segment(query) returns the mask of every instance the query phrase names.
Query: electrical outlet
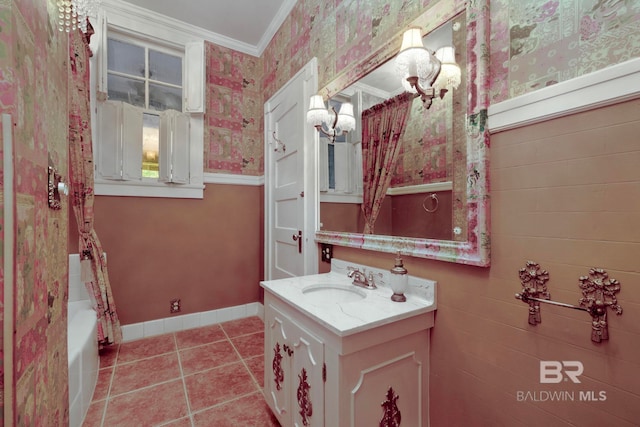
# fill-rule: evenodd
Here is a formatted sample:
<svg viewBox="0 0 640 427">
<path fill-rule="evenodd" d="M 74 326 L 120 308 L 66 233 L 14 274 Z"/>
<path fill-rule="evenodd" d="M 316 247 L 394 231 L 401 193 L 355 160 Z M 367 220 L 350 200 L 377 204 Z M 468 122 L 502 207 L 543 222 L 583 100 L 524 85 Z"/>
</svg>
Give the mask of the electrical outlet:
<svg viewBox="0 0 640 427">
<path fill-rule="evenodd" d="M 170 301 L 170 313 L 177 313 L 181 311 L 181 300 L 179 299 L 174 299 Z"/>
<path fill-rule="evenodd" d="M 322 261 L 327 263 L 331 263 L 332 255 L 332 251 L 333 245 L 329 244 L 322 243 L 321 246 L 322 257 Z"/>
</svg>

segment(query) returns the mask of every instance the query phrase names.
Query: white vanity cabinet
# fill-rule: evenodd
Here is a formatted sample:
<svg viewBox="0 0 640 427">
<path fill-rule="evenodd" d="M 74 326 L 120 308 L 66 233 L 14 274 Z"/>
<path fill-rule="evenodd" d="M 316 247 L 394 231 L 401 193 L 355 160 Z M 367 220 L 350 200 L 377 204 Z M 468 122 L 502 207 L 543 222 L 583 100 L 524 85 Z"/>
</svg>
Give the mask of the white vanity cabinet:
<svg viewBox="0 0 640 427">
<path fill-rule="evenodd" d="M 272 410 L 282 426 L 323 426 L 324 390 L 323 370 L 324 366 L 324 351 L 322 342 L 302 327 L 297 326 L 293 318 L 282 311 L 277 304 L 270 304 L 269 309 L 265 311 L 265 394 Z"/>
<path fill-rule="evenodd" d="M 369 295 L 362 303 L 335 304 L 338 308 L 313 304 L 313 300 L 303 296 L 298 299 L 282 285 L 284 280 L 262 282 L 265 289 L 264 311 L 265 327 L 265 394 L 267 402 L 283 427 L 292 426 L 389 426 L 428 427 L 428 415 L 429 335 L 433 325 L 435 302 L 429 311 L 415 302 L 415 308 L 388 300 L 391 314 L 387 318 Z M 339 326 L 353 321 L 357 317 L 358 326 Z M 366 322 L 368 312 L 377 317 L 375 321 Z M 318 281 L 322 275 L 316 275 L 314 280 Z M 400 316 L 395 310 L 404 311 Z M 345 315 L 350 319 L 339 319 Z"/>
</svg>

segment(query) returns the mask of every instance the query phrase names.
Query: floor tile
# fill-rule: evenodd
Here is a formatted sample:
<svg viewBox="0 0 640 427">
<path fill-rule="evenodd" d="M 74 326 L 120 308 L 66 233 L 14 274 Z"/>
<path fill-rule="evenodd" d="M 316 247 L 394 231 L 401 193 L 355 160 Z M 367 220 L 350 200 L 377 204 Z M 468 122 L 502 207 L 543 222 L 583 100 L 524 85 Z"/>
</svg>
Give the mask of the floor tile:
<svg viewBox="0 0 640 427">
<path fill-rule="evenodd" d="M 230 339 L 231 341 L 238 351 L 243 359 L 249 358 L 260 355 L 264 354 L 264 333 L 256 333 L 249 335 L 245 335 Z"/>
<path fill-rule="evenodd" d="M 179 349 L 187 348 L 219 341 L 227 339 L 220 325 L 212 325 L 204 327 L 181 331 L 175 333 L 176 341 Z"/>
<path fill-rule="evenodd" d="M 188 417 L 184 418 L 182 418 L 178 420 L 173 421 L 166 424 L 162 424 L 162 427 L 192 427 L 191 419 Z"/>
<path fill-rule="evenodd" d="M 85 417 L 82 427 L 101 427 L 102 419 L 103 417 L 106 400 L 96 401 L 90 404 L 89 408 Z"/>
<path fill-rule="evenodd" d="M 250 334 L 258 332 L 264 332 L 264 324 L 262 320 L 258 317 L 250 317 L 227 322 L 220 324 L 229 337 L 231 338 L 243 335 Z"/>
<path fill-rule="evenodd" d="M 183 418 L 188 415 L 186 400 L 182 380 L 174 381 L 139 390 L 109 399 L 104 426 L 135 427 L 151 426 Z"/>
<path fill-rule="evenodd" d="M 112 346 L 107 346 L 99 350 L 100 362 L 100 368 L 103 368 L 115 365 L 118 353 L 119 345 L 110 345 Z"/>
<path fill-rule="evenodd" d="M 239 362 L 239 358 L 230 342 L 226 340 L 180 351 L 180 361 L 183 371 L 183 375 L 187 375 L 235 362 Z"/>
<path fill-rule="evenodd" d="M 114 366 L 110 366 L 99 370 L 98 375 L 97 381 L 92 398 L 92 401 L 97 401 L 102 400 L 107 398 L 109 390 L 111 384 L 112 376 L 114 370 Z"/>
<path fill-rule="evenodd" d="M 255 357 L 244 360 L 254 378 L 262 389 L 264 386 L 264 359 L 263 354 Z"/>
<path fill-rule="evenodd" d="M 261 393 L 257 393 L 229 402 L 216 406 L 213 408 L 194 414 L 194 425 L 197 427 L 208 427 L 212 426 L 221 427 L 257 426 L 264 427 L 270 426 L 279 427 L 280 425 L 272 414 L 267 406 Z"/>
<path fill-rule="evenodd" d="M 258 389 L 251 376 L 243 364 L 239 362 L 184 377 L 188 396 L 192 411 L 198 411 L 237 397 L 254 392 Z"/>
<path fill-rule="evenodd" d="M 117 363 L 125 363 L 166 353 L 177 350 L 173 334 L 166 334 L 129 342 L 122 344 L 118 354 Z"/>
<path fill-rule="evenodd" d="M 177 352 L 173 352 L 125 364 L 117 364 L 111 388 L 111 396 L 117 395 L 170 380 L 179 378 L 181 374 L 177 356 Z"/>
<path fill-rule="evenodd" d="M 264 324 L 258 316 L 199 328 L 156 336 L 105 348 L 100 351 L 100 370 L 92 402 L 83 427 L 101 427 L 156 426 L 177 427 L 208 426 L 260 427 L 279 426 L 266 405 L 262 392 L 264 377 Z"/>
</svg>

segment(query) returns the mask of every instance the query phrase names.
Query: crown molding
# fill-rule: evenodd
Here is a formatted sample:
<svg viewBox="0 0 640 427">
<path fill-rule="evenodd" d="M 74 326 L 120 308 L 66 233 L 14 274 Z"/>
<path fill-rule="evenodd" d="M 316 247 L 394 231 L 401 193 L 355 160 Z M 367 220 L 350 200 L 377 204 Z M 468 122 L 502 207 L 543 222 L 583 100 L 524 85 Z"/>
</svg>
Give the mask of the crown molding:
<svg viewBox="0 0 640 427">
<path fill-rule="evenodd" d="M 255 56 L 262 56 L 262 54 L 278 30 L 282 25 L 291 12 L 297 1 L 298 0 L 284 0 L 279 10 L 260 40 L 255 48 L 257 53 Z"/>
<path fill-rule="evenodd" d="M 263 52 L 257 47 L 199 27 L 184 22 L 132 4 L 121 0 L 102 0 L 101 7 L 107 14 L 109 24 L 117 26 L 129 31 L 135 30 L 141 25 L 150 25 L 162 28 L 168 31 L 182 33 L 184 38 L 183 42 L 198 40 L 205 40 L 220 46 L 228 48 L 257 57 Z M 277 16 L 280 20 L 280 15 L 283 11 L 285 4 L 292 9 L 291 1 L 295 5 L 295 0 L 287 0 L 280 9 Z M 278 28 L 274 30 L 265 46 Z M 279 25 L 285 20 L 285 15 Z M 271 25 L 268 30 L 271 31 Z"/>
<path fill-rule="evenodd" d="M 541 122 L 556 118 L 629 100 L 640 97 L 640 57 L 625 62 L 613 65 L 603 69 L 537 90 L 490 106 L 488 110 L 488 121 L 490 133 L 495 133 Z"/>
</svg>

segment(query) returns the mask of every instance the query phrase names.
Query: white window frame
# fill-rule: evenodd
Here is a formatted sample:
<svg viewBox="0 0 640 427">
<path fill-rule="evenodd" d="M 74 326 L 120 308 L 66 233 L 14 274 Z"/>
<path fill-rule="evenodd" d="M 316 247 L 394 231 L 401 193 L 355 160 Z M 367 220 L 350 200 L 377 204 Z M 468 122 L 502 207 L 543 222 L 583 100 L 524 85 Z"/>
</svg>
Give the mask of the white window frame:
<svg viewBox="0 0 640 427">
<path fill-rule="evenodd" d="M 178 173 L 171 166 L 168 174 L 156 180 L 151 178 L 126 180 L 105 179 L 101 177 L 98 168 L 100 164 L 100 135 L 96 124 L 92 129 L 96 169 L 94 190 L 96 195 L 185 198 L 203 198 L 203 171 L 204 155 L 203 150 L 205 99 L 204 90 L 206 83 L 204 51 L 204 41 L 175 28 L 168 28 L 157 23 L 115 7 L 104 7 L 94 25 L 95 34 L 91 41 L 91 47 L 94 54 L 91 60 L 91 89 L 92 123 L 98 123 L 98 113 L 101 101 L 97 97 L 104 97 L 107 91 L 107 68 L 106 53 L 109 30 L 115 39 L 131 43 L 135 40 L 149 41 L 150 48 L 165 51 L 157 46 L 168 48 L 167 53 L 183 52 L 183 111 L 188 114 L 189 144 L 187 152 L 180 150 L 176 159 L 175 139 L 161 144 L 161 149 L 169 150 L 173 160 L 180 159 L 182 166 L 188 165 L 188 174 Z M 184 131 L 185 123 L 174 118 L 172 122 L 178 124 Z"/>
</svg>

